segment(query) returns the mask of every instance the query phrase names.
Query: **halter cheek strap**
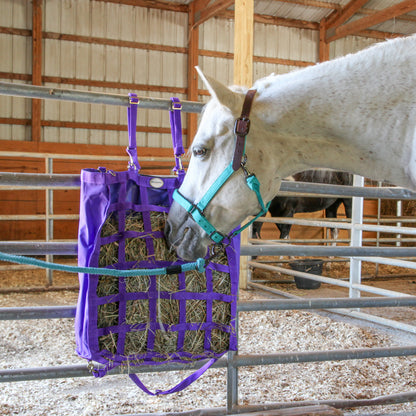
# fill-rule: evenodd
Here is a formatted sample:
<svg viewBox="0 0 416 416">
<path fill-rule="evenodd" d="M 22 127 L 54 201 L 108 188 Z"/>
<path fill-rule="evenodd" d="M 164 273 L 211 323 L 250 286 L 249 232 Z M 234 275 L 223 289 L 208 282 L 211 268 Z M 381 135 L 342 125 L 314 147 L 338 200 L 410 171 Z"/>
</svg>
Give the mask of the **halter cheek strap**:
<svg viewBox="0 0 416 416">
<path fill-rule="evenodd" d="M 260 183 L 254 174 L 249 174 L 245 168 L 246 159 L 245 154 L 246 137 L 249 131 L 250 124 L 249 115 L 252 102 L 257 90 L 249 90 L 246 95 L 241 116 L 236 121 L 234 130 L 236 137 L 236 142 L 233 160 L 225 169 L 208 190 L 199 202 L 195 204 L 191 202 L 177 190 L 174 191 L 173 198 L 177 202 L 191 215 L 194 220 L 208 235 L 215 243 L 221 243 L 227 236 L 221 233 L 209 222 L 205 216 L 204 211 L 213 198 L 234 172 L 241 168 L 243 169 L 246 176 L 246 185 L 256 194 L 261 210 L 256 217 L 227 237 L 231 238 L 240 233 L 251 224 L 260 216 L 266 213 L 271 202 L 265 205 L 260 193 Z"/>
</svg>

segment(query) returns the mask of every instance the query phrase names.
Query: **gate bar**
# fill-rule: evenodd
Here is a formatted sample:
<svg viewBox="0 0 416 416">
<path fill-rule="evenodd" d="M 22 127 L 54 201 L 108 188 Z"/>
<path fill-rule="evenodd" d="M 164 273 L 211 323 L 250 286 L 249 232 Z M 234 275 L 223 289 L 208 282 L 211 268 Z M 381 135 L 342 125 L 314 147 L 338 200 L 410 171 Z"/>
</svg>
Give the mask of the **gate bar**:
<svg viewBox="0 0 416 416">
<path fill-rule="evenodd" d="M 286 192 L 293 192 L 297 196 L 301 196 L 305 193 L 312 194 L 315 196 L 352 196 L 363 197 L 371 199 L 383 198 L 392 199 L 416 199 L 416 192 L 404 188 L 396 187 L 384 187 L 380 188 L 374 187 L 357 187 L 342 185 L 332 185 L 302 182 L 286 181 L 282 181 L 281 186 L 279 191 Z M 20 173 L 0 172 L 0 186 L 42 187 L 80 187 L 80 176 L 77 174 L 46 174 Z M 258 221 L 262 221 L 261 217 Z"/>
<path fill-rule="evenodd" d="M 260 355 L 249 354 L 245 355 L 235 355 L 232 360 L 231 364 L 236 367 L 269 365 L 293 363 L 333 361 L 390 357 L 395 357 L 416 355 L 416 346 L 401 346 L 397 347 L 365 348 L 324 351 L 288 352 Z M 86 364 L 82 365 L 75 365 L 48 367 L 12 369 L 0 370 L 0 382 L 13 382 L 56 378 L 79 377 L 91 376 Z M 193 370 L 201 367 L 206 361 L 189 364 L 170 363 L 156 366 L 150 366 L 130 367 L 130 373 L 136 373 L 161 372 L 184 370 Z M 228 360 L 223 357 L 213 364 L 211 368 L 225 368 L 228 364 Z M 125 368 L 117 367 L 108 372 L 108 374 L 126 374 Z"/>
<path fill-rule="evenodd" d="M 91 104 L 101 104 L 123 106 L 128 107 L 130 103 L 127 95 L 103 93 L 66 89 L 62 89 L 53 87 L 37 86 L 4 82 L 0 82 L 0 95 L 18 96 L 22 97 L 31 98 L 48 99 L 88 103 Z M 159 98 L 139 97 L 138 107 L 142 108 L 166 110 L 171 110 L 171 100 Z M 185 100 L 181 102 L 183 112 L 200 113 L 205 103 L 195 102 Z"/>
<path fill-rule="evenodd" d="M 301 299 L 274 299 L 247 301 L 238 301 L 237 306 L 237 311 L 241 312 L 271 310 L 298 310 L 321 309 L 356 308 L 381 307 L 416 307 L 416 296 L 401 296 L 397 297 L 382 298 L 378 297 L 354 298 L 323 298 Z M 30 307 L 6 307 L 0 308 L 0 320 L 23 320 L 36 319 L 75 318 L 76 305 L 69 306 L 52 306 Z"/>
</svg>

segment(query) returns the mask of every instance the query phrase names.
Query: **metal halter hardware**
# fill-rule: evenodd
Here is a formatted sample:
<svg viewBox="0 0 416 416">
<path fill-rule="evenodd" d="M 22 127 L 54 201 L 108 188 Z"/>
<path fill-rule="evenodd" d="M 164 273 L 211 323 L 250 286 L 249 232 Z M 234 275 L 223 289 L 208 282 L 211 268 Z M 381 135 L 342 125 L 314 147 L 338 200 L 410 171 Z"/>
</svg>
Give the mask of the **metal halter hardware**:
<svg viewBox="0 0 416 416">
<path fill-rule="evenodd" d="M 218 177 L 198 203 L 192 203 L 177 190 L 174 191 L 173 198 L 177 202 L 189 213 L 197 224 L 207 233 L 211 240 L 216 243 L 220 243 L 228 237 L 230 239 L 245 229 L 260 216 L 266 213 L 271 202 L 265 205 L 260 193 L 260 183 L 254 174 L 250 174 L 246 168 L 247 157 L 245 153 L 246 137 L 249 133 L 250 125 L 249 115 L 256 90 L 249 90 L 246 95 L 244 102 L 241 116 L 235 121 L 234 132 L 236 136 L 236 142 L 233 159 L 232 161 Z M 244 172 L 247 186 L 256 194 L 261 210 L 255 217 L 246 224 L 227 236 L 219 232 L 205 217 L 204 210 L 221 188 L 232 175 L 236 171 L 241 168 Z"/>
</svg>

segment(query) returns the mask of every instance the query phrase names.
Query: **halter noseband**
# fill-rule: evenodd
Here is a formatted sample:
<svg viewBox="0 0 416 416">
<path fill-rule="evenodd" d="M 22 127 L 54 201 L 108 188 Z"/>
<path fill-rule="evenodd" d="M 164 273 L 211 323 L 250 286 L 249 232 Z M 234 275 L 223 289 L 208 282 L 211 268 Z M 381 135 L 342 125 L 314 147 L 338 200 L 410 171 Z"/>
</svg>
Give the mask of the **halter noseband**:
<svg viewBox="0 0 416 416">
<path fill-rule="evenodd" d="M 234 131 L 236 138 L 236 143 L 232 162 L 230 163 L 215 181 L 197 204 L 191 202 L 177 190 L 174 191 L 173 198 L 177 202 L 191 215 L 194 220 L 208 235 L 215 243 L 220 243 L 227 237 L 231 238 L 238 234 L 254 222 L 259 217 L 267 212 L 270 202 L 265 205 L 260 193 L 260 183 L 254 174 L 250 174 L 246 168 L 247 157 L 245 153 L 246 139 L 249 132 L 250 124 L 249 115 L 254 97 L 257 91 L 255 90 L 248 90 L 244 102 L 241 115 L 235 122 Z M 221 233 L 209 222 L 205 216 L 204 211 L 209 203 L 235 171 L 241 168 L 244 172 L 247 186 L 256 194 L 261 210 L 255 217 L 246 224 L 227 236 Z"/>
</svg>

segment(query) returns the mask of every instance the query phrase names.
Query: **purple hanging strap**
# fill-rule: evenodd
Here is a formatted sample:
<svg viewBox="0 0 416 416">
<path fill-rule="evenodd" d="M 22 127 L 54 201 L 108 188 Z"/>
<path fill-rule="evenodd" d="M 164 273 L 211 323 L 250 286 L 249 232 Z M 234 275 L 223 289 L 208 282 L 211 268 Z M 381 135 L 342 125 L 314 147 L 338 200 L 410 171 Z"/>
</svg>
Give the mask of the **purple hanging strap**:
<svg viewBox="0 0 416 416">
<path fill-rule="evenodd" d="M 174 172 L 180 174 L 184 174 L 184 170 L 182 165 L 181 158 L 185 152 L 183 147 L 182 134 L 181 113 L 182 107 L 181 103 L 179 99 L 175 97 L 171 97 L 172 105 L 171 104 L 170 117 L 171 130 L 172 138 L 173 148 L 175 156 L 175 165 Z"/>
<path fill-rule="evenodd" d="M 172 103 L 170 114 L 170 118 L 172 141 L 175 158 L 175 166 L 173 171 L 182 177 L 186 174 L 182 165 L 181 158 L 185 152 L 183 146 L 182 134 L 181 113 L 182 106 L 179 99 L 175 97 L 171 97 Z M 130 100 L 130 104 L 128 108 L 128 127 L 129 145 L 126 150 L 130 157 L 129 168 L 130 169 L 140 170 L 140 166 L 137 155 L 136 131 L 137 119 L 137 109 L 139 101 L 137 94 L 133 93 L 129 93 Z"/>
<path fill-rule="evenodd" d="M 129 145 L 126 150 L 130 157 L 129 166 L 128 164 L 129 169 L 140 170 L 140 165 L 138 161 L 137 152 L 136 134 L 137 118 L 137 109 L 139 101 L 137 94 L 133 93 L 129 93 L 130 100 L 130 104 L 128 108 L 128 127 Z"/>
<path fill-rule="evenodd" d="M 184 389 L 199 378 L 202 374 L 214 364 L 218 359 L 216 358 L 212 358 L 200 368 L 175 386 L 168 390 L 164 391 L 160 390 L 156 390 L 156 392 L 153 392 L 147 389 L 145 385 L 140 381 L 139 377 L 135 374 L 129 374 L 129 376 L 134 383 L 146 393 L 153 396 L 165 395 L 178 392 Z"/>
</svg>

